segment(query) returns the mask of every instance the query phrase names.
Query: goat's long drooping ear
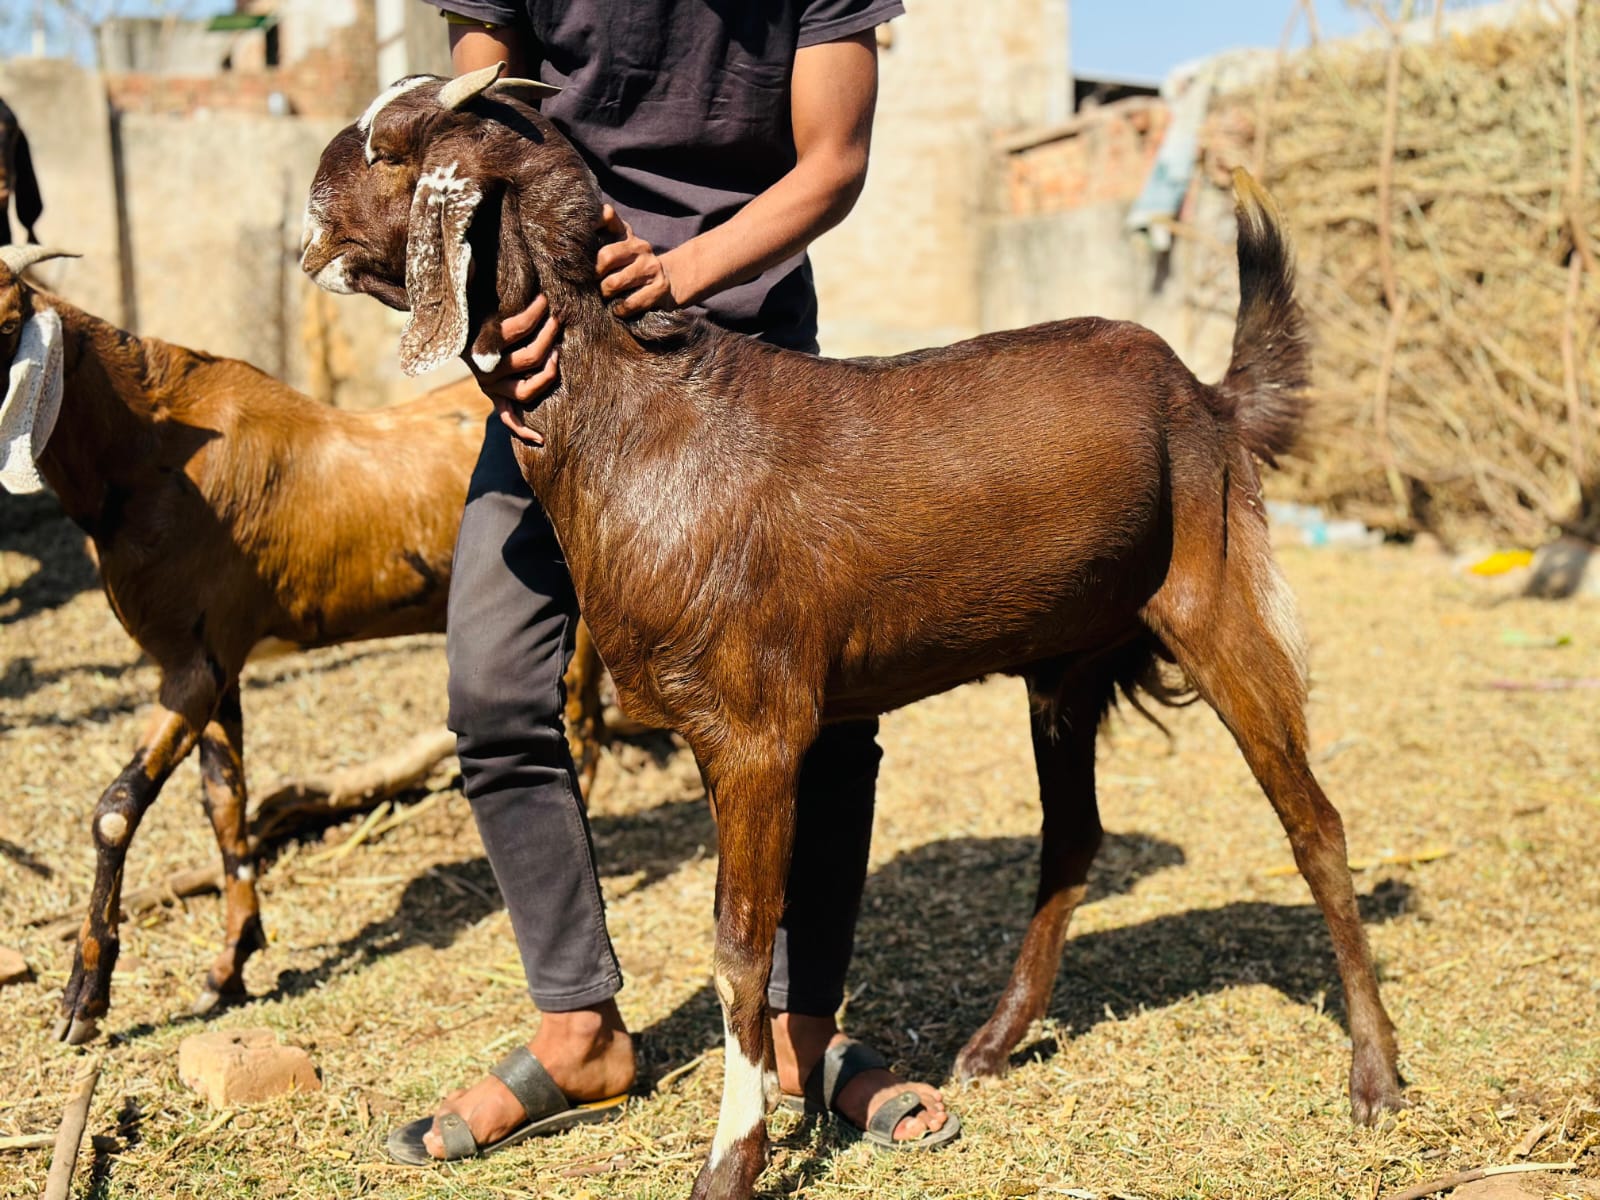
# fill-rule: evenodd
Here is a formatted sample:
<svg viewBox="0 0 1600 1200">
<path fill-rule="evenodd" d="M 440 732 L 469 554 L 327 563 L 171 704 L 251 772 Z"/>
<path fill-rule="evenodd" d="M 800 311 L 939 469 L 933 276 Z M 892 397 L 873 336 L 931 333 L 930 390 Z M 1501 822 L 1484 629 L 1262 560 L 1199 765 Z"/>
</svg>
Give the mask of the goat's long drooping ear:
<svg viewBox="0 0 1600 1200">
<path fill-rule="evenodd" d="M 439 366 L 463 352 L 468 335 L 467 285 L 472 252 L 467 233 L 484 193 L 479 181 L 461 172 L 459 160 L 425 169 L 417 184 L 409 214 L 405 283 L 411 312 L 399 344 L 403 372 L 415 376 Z"/>
</svg>

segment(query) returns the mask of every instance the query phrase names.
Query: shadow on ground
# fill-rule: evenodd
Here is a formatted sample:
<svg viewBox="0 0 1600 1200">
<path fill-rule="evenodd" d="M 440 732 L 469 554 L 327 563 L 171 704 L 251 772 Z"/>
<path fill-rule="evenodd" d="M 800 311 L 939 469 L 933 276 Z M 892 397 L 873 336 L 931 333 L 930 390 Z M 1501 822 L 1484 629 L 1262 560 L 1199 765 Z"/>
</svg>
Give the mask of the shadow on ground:
<svg viewBox="0 0 1600 1200">
<path fill-rule="evenodd" d="M 929 1058 L 927 1076 L 943 1077 L 956 1050 L 989 1013 L 981 1007 L 999 996 L 1031 907 L 1037 879 L 1038 839 L 1030 837 L 948 839 L 927 844 L 898 857 L 871 874 L 866 885 L 849 983 L 849 1025 L 896 1058 L 916 1047 L 930 1048 L 929 1036 L 946 1030 L 953 1043 L 937 1066 Z M 641 1076 L 648 1080 L 721 1041 L 720 1008 L 708 986 L 643 1034 Z M 1141 834 L 1107 833 L 1092 874 L 1086 903 L 1131 890 L 1142 878 L 1185 862 L 1181 848 L 1166 840 Z M 983 961 L 980 970 L 967 971 L 969 958 Z M 915 1043 L 903 1032 L 908 1026 L 918 1031 Z"/>
<path fill-rule="evenodd" d="M 942 1078 L 967 1038 L 984 1022 L 1006 982 L 1033 904 L 1035 840 L 1030 838 L 966 839 L 931 843 L 901 855 L 873 875 L 859 926 L 850 1015 L 853 1024 L 881 1041 L 881 1049 L 919 1071 Z M 1073 1036 L 1080 1036 L 1114 1013 L 1164 1007 L 1195 994 L 1213 993 L 1238 985 L 1267 984 L 1297 1003 L 1311 1003 L 1324 994 L 1329 1010 L 1343 1023 L 1341 994 L 1330 936 L 1319 909 L 1309 900 L 1301 905 L 1248 901 L 1166 915 L 1122 927 L 1069 936 L 1048 1015 Z M 1137 835 L 1110 835 L 1092 873 L 1088 902 L 1128 889 L 1152 872 L 1182 861 L 1181 850 L 1164 840 Z M 1412 890 L 1402 883 L 1382 883 L 1358 901 L 1367 924 L 1392 920 L 1406 910 Z M 1018 1048 L 1014 1062 L 1054 1052 L 1054 1046 L 1043 1043 Z"/>
<path fill-rule="evenodd" d="M 266 999 L 295 996 L 314 989 L 337 976 L 418 944 L 440 949 L 451 946 L 461 933 L 504 906 L 486 857 L 433 867 L 408 883 L 392 915 L 368 925 L 329 949 L 320 963 L 309 969 L 284 971 Z M 674 872 L 680 865 L 707 852 L 715 843 L 715 833 L 703 797 L 668 802 L 646 812 L 624 815 L 599 814 L 591 818 L 592 833 L 603 870 L 645 873 L 637 888 L 652 885 Z M 270 922 L 270 908 L 263 915 Z"/>
<path fill-rule="evenodd" d="M 958 1051 L 989 1015 L 1007 980 L 1031 909 L 1036 877 L 1036 838 L 956 838 L 919 847 L 882 866 L 868 881 L 850 974 L 849 1027 L 922 1078 L 945 1079 Z M 1048 1015 L 1071 1036 L 1081 1036 L 1113 1013 L 1164 1007 L 1189 997 L 1247 984 L 1267 984 L 1297 1003 L 1314 1003 L 1321 994 L 1334 1018 L 1344 1021 L 1331 940 L 1319 909 L 1306 904 L 1243 902 L 1167 915 L 1127 926 L 1069 937 Z M 719 1008 L 708 987 L 643 1033 L 645 1075 L 670 1069 L 721 1040 Z M 1109 834 L 1093 872 L 1087 903 L 1129 890 L 1143 877 L 1184 862 L 1182 849 L 1162 839 L 1136 834 Z M 1366 923 L 1389 921 L 1404 912 L 1412 897 L 1409 886 L 1385 882 L 1358 900 Z M 1054 1054 L 1055 1045 L 1047 1041 L 1018 1047 L 1013 1062 Z"/>
<path fill-rule="evenodd" d="M 867 883 L 850 982 L 849 1027 L 920 1078 L 945 1079 L 964 1040 L 984 1022 L 1004 986 L 1032 906 L 1039 843 L 1032 837 L 952 838 L 915 848 L 874 871 Z M 1070 937 L 1049 1014 L 1069 1036 L 1080 1036 L 1107 1018 L 1107 1008 L 1125 1014 L 1244 984 L 1267 984 L 1299 1004 L 1324 996 L 1336 1019 L 1343 1020 L 1331 940 L 1315 905 L 1250 901 L 1167 915 L 1126 926 Z M 447 948 L 466 930 L 502 906 L 488 861 L 482 857 L 431 868 L 408 883 L 394 911 L 328 948 L 315 967 L 282 972 L 265 1000 L 295 996 L 413 945 Z M 642 887 L 664 879 L 715 843 L 704 799 L 692 797 L 626 816 L 598 815 L 592 820 L 597 851 L 608 872 L 643 871 Z M 639 1034 L 640 1088 L 648 1091 L 659 1076 L 721 1042 L 721 1012 L 707 986 Z M 1131 890 L 1141 879 L 1185 862 L 1180 846 L 1149 835 L 1110 833 L 1093 870 L 1087 904 Z M 1405 884 L 1385 883 L 1359 899 L 1367 923 L 1391 920 L 1407 910 L 1412 891 Z M 1047 1040 L 1018 1048 L 1014 1062 L 1056 1053 L 1055 1043 Z"/>
<path fill-rule="evenodd" d="M 22 553 L 38 560 L 41 566 L 21 582 L 0 591 L 0 626 L 21 621 L 37 613 L 57 608 L 82 591 L 98 586 L 96 568 L 86 552 L 84 535 L 63 516 L 58 502 L 48 492 L 35 496 L 0 496 L 0 549 Z"/>
</svg>

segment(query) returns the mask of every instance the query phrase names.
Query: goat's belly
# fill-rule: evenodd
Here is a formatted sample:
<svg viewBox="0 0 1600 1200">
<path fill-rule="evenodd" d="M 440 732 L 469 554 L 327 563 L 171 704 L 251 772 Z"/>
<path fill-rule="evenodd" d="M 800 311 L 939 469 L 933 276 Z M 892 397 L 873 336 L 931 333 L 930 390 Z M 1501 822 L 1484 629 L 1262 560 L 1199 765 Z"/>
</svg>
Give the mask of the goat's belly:
<svg viewBox="0 0 1600 1200">
<path fill-rule="evenodd" d="M 837 658 L 824 692 L 824 715 L 827 720 L 853 719 L 886 712 L 994 673 L 1024 674 L 1032 664 L 1086 655 L 1120 643 L 1141 628 L 1138 612 L 1160 584 L 1159 572 L 1152 570 L 1056 593 L 1052 601 L 999 594 L 969 597 L 952 611 L 935 602 L 867 612 Z"/>
</svg>

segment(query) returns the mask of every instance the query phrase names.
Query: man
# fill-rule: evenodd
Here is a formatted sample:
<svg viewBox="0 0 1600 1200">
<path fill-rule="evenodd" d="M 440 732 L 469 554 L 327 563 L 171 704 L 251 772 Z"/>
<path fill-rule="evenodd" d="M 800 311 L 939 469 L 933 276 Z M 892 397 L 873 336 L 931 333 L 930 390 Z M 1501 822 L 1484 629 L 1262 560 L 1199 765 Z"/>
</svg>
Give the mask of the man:
<svg viewBox="0 0 1600 1200">
<path fill-rule="evenodd" d="M 453 66 L 459 74 L 501 61 L 563 89 L 542 107 L 585 157 L 609 202 L 597 271 L 618 316 L 695 305 L 720 324 L 797 350 L 816 351 L 816 302 L 805 246 L 849 212 L 864 182 L 877 80 L 875 26 L 903 12 L 900 0 L 784 0 L 739 4 L 678 0 L 429 0 L 450 19 Z M 560 331 L 540 297 L 504 331 L 527 342 L 479 380 L 496 405 L 462 519 L 449 613 L 450 722 L 458 737 L 465 788 L 508 908 L 541 1024 L 533 1038 L 474 1086 L 446 1098 L 439 1113 L 394 1131 L 390 1153 L 409 1163 L 482 1154 L 525 1136 L 616 1115 L 636 1075 L 632 1044 L 614 999 L 622 978 L 608 938 L 587 823 L 561 725 L 561 680 L 577 615 L 572 585 L 553 533 L 515 465 L 510 438 L 522 435 L 513 407 L 536 402 L 558 376 Z M 960 1127 L 934 1087 L 898 1081 L 873 1052 L 843 1037 L 835 1026 L 866 869 L 877 767 L 876 720 L 827 727 L 802 771 L 796 846 L 769 991 L 780 1085 L 788 1095 L 829 1109 L 882 1146 L 927 1148 L 948 1141 Z"/>
</svg>

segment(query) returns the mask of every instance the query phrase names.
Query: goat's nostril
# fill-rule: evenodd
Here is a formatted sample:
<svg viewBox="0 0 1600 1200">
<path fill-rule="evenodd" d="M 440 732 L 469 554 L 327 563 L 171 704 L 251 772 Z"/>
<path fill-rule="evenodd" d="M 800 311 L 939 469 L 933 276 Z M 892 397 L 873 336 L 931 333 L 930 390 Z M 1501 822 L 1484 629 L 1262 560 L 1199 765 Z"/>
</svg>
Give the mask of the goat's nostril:
<svg viewBox="0 0 1600 1200">
<path fill-rule="evenodd" d="M 314 214 L 313 210 L 308 207 L 303 218 L 301 246 L 301 258 L 302 264 L 310 250 L 325 234 L 321 223 Z"/>
</svg>

